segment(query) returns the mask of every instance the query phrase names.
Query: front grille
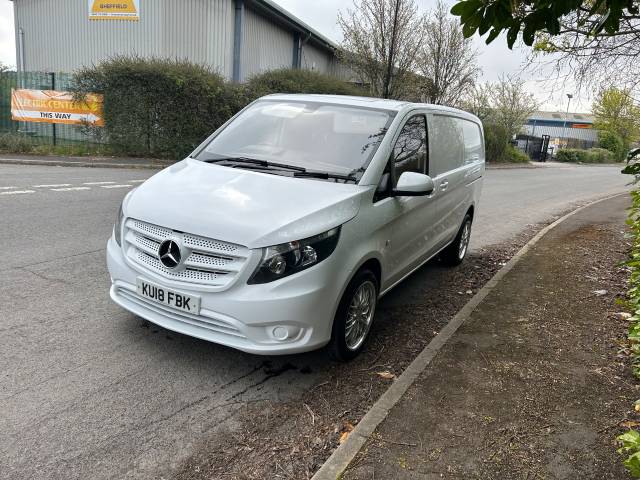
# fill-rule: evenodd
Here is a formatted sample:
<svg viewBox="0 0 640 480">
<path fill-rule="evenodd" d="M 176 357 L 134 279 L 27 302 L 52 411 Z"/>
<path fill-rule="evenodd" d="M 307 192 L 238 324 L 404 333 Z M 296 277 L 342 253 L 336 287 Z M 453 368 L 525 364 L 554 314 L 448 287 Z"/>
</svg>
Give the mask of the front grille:
<svg viewBox="0 0 640 480">
<path fill-rule="evenodd" d="M 249 251 L 246 247 L 177 231 L 134 219 L 128 219 L 125 224 L 125 231 L 124 235 L 126 255 L 131 261 L 155 273 L 175 281 L 194 283 L 223 287 L 231 283 L 241 271 L 248 259 Z M 158 251 L 161 243 L 168 239 L 178 239 L 182 245 L 183 261 L 184 268 L 173 270 L 166 267 L 160 262 Z"/>
</svg>

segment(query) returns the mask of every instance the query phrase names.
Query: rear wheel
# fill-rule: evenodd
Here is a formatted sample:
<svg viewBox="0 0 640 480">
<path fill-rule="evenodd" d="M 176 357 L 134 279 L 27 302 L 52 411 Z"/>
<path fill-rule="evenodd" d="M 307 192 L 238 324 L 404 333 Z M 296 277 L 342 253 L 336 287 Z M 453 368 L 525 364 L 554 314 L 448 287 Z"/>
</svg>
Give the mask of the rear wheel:
<svg viewBox="0 0 640 480">
<path fill-rule="evenodd" d="M 470 240 L 472 221 L 471 214 L 467 213 L 459 230 L 453 242 L 447 247 L 443 251 L 440 256 L 443 262 L 448 265 L 453 266 L 461 264 L 467 253 Z"/>
<path fill-rule="evenodd" d="M 346 361 L 353 359 L 359 354 L 367 340 L 374 318 L 379 288 L 376 276 L 369 269 L 363 269 L 356 274 L 347 287 L 340 302 L 334 321 L 329 349 L 331 355 L 335 360 Z"/>
</svg>

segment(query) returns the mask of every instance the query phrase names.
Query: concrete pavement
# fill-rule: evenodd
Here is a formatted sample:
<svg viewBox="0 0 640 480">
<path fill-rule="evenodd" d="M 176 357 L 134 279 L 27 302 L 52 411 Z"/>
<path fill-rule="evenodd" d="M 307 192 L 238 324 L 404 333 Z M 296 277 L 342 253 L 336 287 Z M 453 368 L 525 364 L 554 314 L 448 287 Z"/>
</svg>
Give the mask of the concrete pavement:
<svg viewBox="0 0 640 480">
<path fill-rule="evenodd" d="M 171 165 L 174 161 L 163 159 L 135 158 L 129 157 L 93 157 L 89 156 L 75 157 L 64 157 L 52 155 L 32 155 L 10 154 L 0 154 L 0 164 L 19 165 L 27 165 L 81 167 L 144 169 L 156 169 Z"/>
<path fill-rule="evenodd" d="M 0 272 L 0 372 L 0 432 L 0 478 L 154 478 L 166 476 L 206 438 L 215 433 L 222 423 L 233 424 L 235 412 L 244 404 L 266 398 L 277 402 L 295 397 L 317 382 L 326 370 L 327 361 L 323 352 L 283 358 L 259 358 L 151 327 L 109 302 L 108 282 L 103 249 L 111 230 L 118 204 L 129 189 L 154 172 L 139 170 L 66 168 L 0 165 L 0 243 L 5 250 Z M 567 167 L 487 171 L 484 195 L 473 233 L 474 249 L 507 240 L 530 224 L 546 220 L 578 202 L 624 190 L 627 179 L 618 173 L 619 167 Z M 420 271 L 382 300 L 389 304 L 414 300 L 416 289 L 430 274 L 428 268 Z M 287 364 L 314 365 L 314 373 L 302 375 Z"/>
<path fill-rule="evenodd" d="M 627 322 L 615 313 L 621 309 L 615 301 L 625 293 L 627 276 L 620 264 L 628 255 L 625 220 L 630 197 L 620 196 L 586 207 L 552 229 L 520 259 L 485 296 L 397 402 L 376 429 L 363 435 L 359 431 L 366 420 L 352 433 L 347 443 L 359 438 L 364 444 L 345 472 L 338 477 L 345 480 L 386 479 L 575 478 L 601 480 L 630 478 L 613 446 L 613 439 L 637 421 L 630 412 L 637 393 L 629 367 L 620 358 L 621 339 L 628 329 Z M 338 471 L 329 471 L 330 460 L 314 480 L 335 479 Z"/>
</svg>

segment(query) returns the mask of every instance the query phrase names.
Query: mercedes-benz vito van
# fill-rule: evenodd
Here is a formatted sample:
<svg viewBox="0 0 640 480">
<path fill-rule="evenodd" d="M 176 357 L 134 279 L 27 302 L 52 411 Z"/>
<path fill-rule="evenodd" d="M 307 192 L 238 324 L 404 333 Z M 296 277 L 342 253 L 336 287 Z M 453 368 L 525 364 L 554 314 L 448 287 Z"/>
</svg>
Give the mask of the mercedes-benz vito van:
<svg viewBox="0 0 640 480">
<path fill-rule="evenodd" d="M 367 98 L 317 95 L 270 95 L 253 102 L 216 131 L 186 159 L 156 174 L 124 198 L 106 251 L 112 283 L 110 295 L 117 304 L 143 318 L 171 330 L 257 354 L 288 354 L 327 346 L 336 359 L 348 360 L 360 352 L 368 337 L 379 298 L 435 255 L 450 265 L 460 264 L 467 252 L 473 219 L 478 205 L 485 163 L 483 132 L 480 119 L 462 111 L 440 106 Z"/>
</svg>

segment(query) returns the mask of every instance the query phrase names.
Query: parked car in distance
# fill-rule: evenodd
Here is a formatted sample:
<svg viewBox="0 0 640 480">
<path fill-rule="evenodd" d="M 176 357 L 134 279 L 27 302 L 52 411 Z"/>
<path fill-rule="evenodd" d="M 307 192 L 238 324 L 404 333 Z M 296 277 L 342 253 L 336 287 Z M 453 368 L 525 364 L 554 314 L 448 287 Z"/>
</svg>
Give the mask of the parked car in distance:
<svg viewBox="0 0 640 480">
<path fill-rule="evenodd" d="M 223 125 L 186 159 L 158 173 L 124 197 L 107 250 L 112 299 L 128 311 L 170 330 L 256 354 L 290 354 L 327 346 L 335 358 L 348 361 L 362 350 L 371 329 L 378 299 L 436 254 L 447 264 L 458 265 L 466 256 L 486 164 L 481 120 L 468 113 L 448 107 L 368 98 L 321 95 L 270 95 L 253 102 Z"/>
</svg>

